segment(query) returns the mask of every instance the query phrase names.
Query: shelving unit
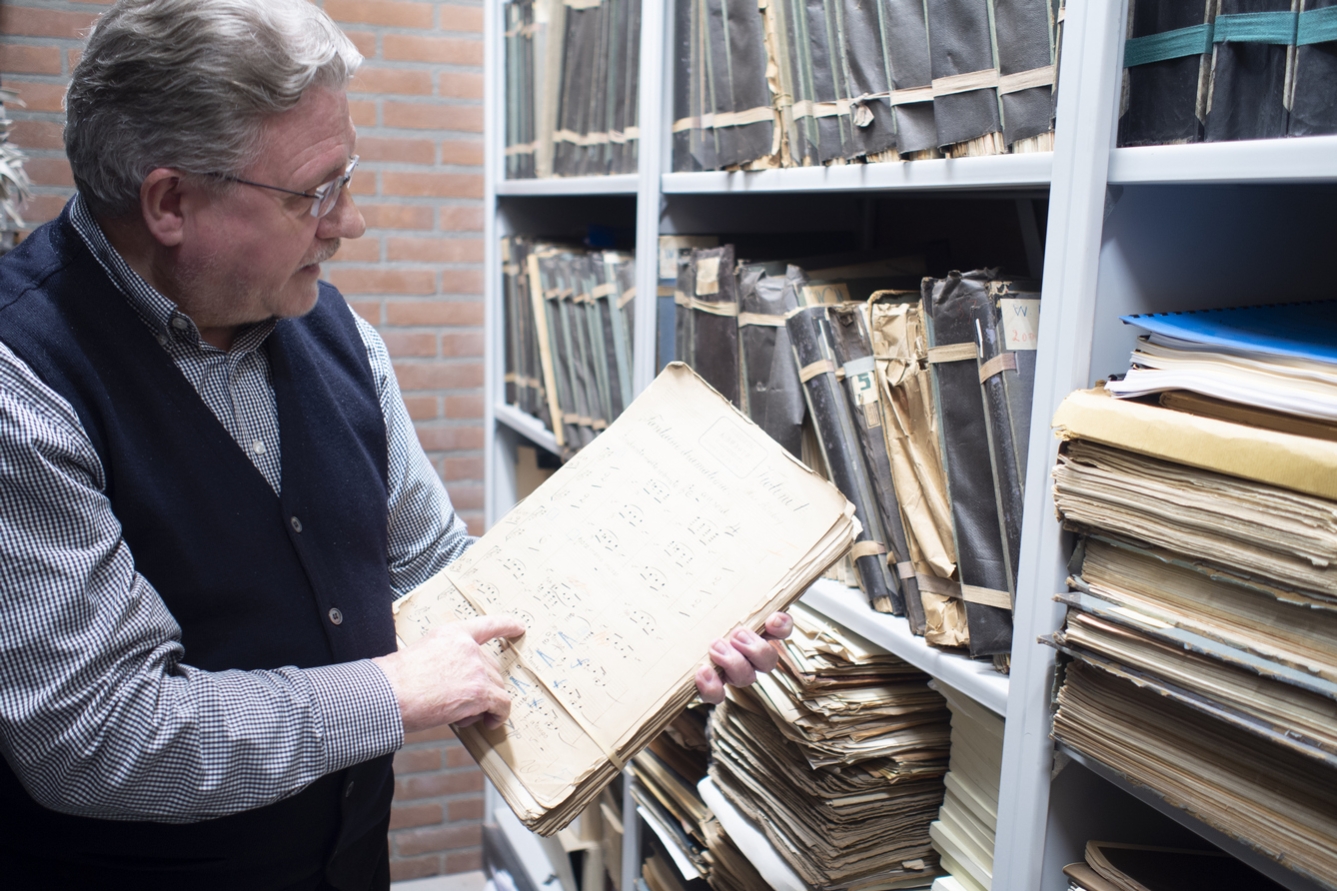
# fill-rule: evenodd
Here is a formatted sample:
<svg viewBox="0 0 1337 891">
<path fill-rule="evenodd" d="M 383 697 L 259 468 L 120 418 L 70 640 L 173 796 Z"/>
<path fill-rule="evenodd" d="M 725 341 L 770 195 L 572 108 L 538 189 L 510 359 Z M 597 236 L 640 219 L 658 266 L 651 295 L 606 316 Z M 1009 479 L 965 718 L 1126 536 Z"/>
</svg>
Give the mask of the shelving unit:
<svg viewBox="0 0 1337 891">
<path fill-rule="evenodd" d="M 659 234 L 794 233 L 802 226 L 848 231 L 852 247 L 870 247 L 879 207 L 906 201 L 1015 201 L 1023 264 L 1044 283 L 1010 679 L 962 656 L 935 650 L 909 634 L 904 621 L 869 611 L 858 592 L 827 584 L 814 585 L 805 602 L 1007 717 L 993 885 L 1006 891 L 1063 891 L 1062 864 L 1081 859 L 1087 829 L 1111 840 L 1151 842 L 1178 832 L 1220 845 L 1298 891 L 1312 886 L 1197 823 L 1165 810 L 1164 801 L 1096 764 L 1073 767 L 1049 739 L 1056 654 L 1035 641 L 1060 627 L 1065 612 L 1051 597 L 1064 586 L 1072 542 L 1056 521 L 1048 484 L 1058 445 L 1047 424 L 1064 395 L 1124 368 L 1136 334 L 1117 320 L 1126 313 L 1285 301 L 1332 295 L 1331 246 L 1337 233 L 1337 137 L 1114 149 L 1128 0 L 1088 0 L 1067 5 L 1054 153 L 737 173 L 672 173 L 669 147 L 672 23 L 667 0 L 642 0 L 639 173 L 614 177 L 502 182 L 500 4 L 485 6 L 487 172 L 485 186 L 487 261 L 486 519 L 490 526 L 515 503 L 514 447 L 524 440 L 555 451 L 551 435 L 501 402 L 503 341 L 497 238 L 512 231 L 572 235 L 591 222 L 633 225 L 638 256 L 634 388 L 639 393 L 655 374 L 656 247 Z M 624 852 L 624 891 L 638 868 L 639 825 L 628 808 Z M 730 834 L 747 830 L 714 789 L 712 803 Z"/>
</svg>

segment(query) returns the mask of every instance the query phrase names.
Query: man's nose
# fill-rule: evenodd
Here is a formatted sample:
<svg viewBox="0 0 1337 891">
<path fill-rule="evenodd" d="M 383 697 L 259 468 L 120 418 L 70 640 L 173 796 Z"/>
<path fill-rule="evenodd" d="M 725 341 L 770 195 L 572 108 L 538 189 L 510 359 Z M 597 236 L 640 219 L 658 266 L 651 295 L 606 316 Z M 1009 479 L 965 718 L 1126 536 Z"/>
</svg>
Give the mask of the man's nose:
<svg viewBox="0 0 1337 891">
<path fill-rule="evenodd" d="M 323 239 L 356 239 L 364 234 L 366 227 L 365 221 L 355 204 L 349 191 L 345 186 L 334 208 L 320 222 L 316 236 Z"/>
</svg>

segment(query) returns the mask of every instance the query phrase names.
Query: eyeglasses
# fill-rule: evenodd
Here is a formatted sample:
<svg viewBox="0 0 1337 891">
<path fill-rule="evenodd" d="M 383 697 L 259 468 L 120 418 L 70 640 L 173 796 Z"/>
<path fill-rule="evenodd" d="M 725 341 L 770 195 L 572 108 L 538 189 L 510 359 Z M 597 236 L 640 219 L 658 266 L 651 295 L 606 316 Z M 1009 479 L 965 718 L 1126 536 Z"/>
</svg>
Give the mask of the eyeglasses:
<svg viewBox="0 0 1337 891">
<path fill-rule="evenodd" d="M 359 162 L 359 156 L 353 155 L 343 173 L 334 179 L 317 187 L 309 193 L 246 180 L 229 174 L 213 173 L 209 175 L 237 183 L 276 191 L 312 199 L 311 216 L 321 218 L 333 211 L 344 188 L 348 185 Z"/>
</svg>

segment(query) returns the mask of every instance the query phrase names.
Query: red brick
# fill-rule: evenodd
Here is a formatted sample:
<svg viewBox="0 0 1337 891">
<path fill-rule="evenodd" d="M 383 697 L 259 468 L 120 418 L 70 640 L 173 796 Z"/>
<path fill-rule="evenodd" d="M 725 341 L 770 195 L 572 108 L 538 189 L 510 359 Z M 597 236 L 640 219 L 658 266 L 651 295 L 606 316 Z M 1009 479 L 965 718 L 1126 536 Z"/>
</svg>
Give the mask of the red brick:
<svg viewBox="0 0 1337 891">
<path fill-rule="evenodd" d="M 71 195 L 34 195 L 21 207 L 21 214 L 26 224 L 33 226 L 46 222 L 59 216 Z"/>
<path fill-rule="evenodd" d="M 446 826 L 416 829 L 396 833 L 395 840 L 396 853 L 402 856 L 409 856 L 479 846 L 482 840 L 480 823 L 462 826 Z"/>
<path fill-rule="evenodd" d="M 466 852 L 452 852 L 446 856 L 444 870 L 445 874 L 455 874 L 465 872 L 474 872 L 482 869 L 482 856 L 481 851 L 468 851 Z"/>
<path fill-rule="evenodd" d="M 63 124 L 47 121 L 23 120 L 14 122 L 9 135 L 13 144 L 25 149 L 63 149 Z"/>
<path fill-rule="evenodd" d="M 19 44 L 2 44 L 0 48 L 0 69 L 7 73 L 62 74 L 60 47 Z"/>
<path fill-rule="evenodd" d="M 421 70 L 389 68 L 362 66 L 350 84 L 349 91 L 355 93 L 381 93 L 427 95 L 432 94 L 432 79 L 429 72 Z"/>
<path fill-rule="evenodd" d="M 434 300 L 430 301 L 391 301 L 386 304 L 386 316 L 388 324 L 402 326 L 453 326 L 482 325 L 484 318 L 484 309 L 481 301 Z"/>
<path fill-rule="evenodd" d="M 392 858 L 390 866 L 391 877 L 392 881 L 396 882 L 439 875 L 443 873 L 444 866 L 439 854 L 409 859 Z M 481 868 L 481 858 L 480 865 L 474 869 Z"/>
<path fill-rule="evenodd" d="M 72 72 L 78 64 L 82 55 L 82 48 L 77 48 L 75 49 L 70 49 L 66 51 L 67 63 L 70 71 Z"/>
<path fill-rule="evenodd" d="M 424 238 L 395 237 L 387 239 L 387 256 L 390 261 L 403 260 L 425 262 L 479 262 L 483 260 L 483 243 L 478 239 L 442 237 L 434 238 Z"/>
<path fill-rule="evenodd" d="M 481 480 L 484 476 L 484 461 L 480 458 L 445 458 L 443 462 L 443 476 L 449 480 Z M 464 748 L 451 748 L 446 751 L 446 767 L 460 767 L 472 763 L 472 758 Z"/>
<path fill-rule="evenodd" d="M 331 259 L 335 261 L 366 262 L 375 262 L 380 260 L 380 239 L 373 237 L 362 237 L 355 239 L 345 239 L 341 241 L 340 249 Z"/>
<path fill-rule="evenodd" d="M 442 333 L 440 346 L 442 355 L 448 357 L 482 357 L 484 350 L 484 335 L 480 332 L 465 332 L 463 333 Z"/>
<path fill-rule="evenodd" d="M 436 158 L 435 144 L 430 140 L 422 139 L 394 138 L 362 137 L 357 140 L 357 152 L 363 161 L 383 161 L 429 165 L 434 163 Z"/>
<path fill-rule="evenodd" d="M 395 371 L 403 390 L 464 389 L 481 386 L 483 382 L 482 363 L 469 362 L 418 361 L 395 362 Z"/>
<path fill-rule="evenodd" d="M 393 0 L 325 0 L 324 9 L 336 21 L 421 29 L 430 29 L 433 24 L 433 3 L 397 2 Z"/>
<path fill-rule="evenodd" d="M 382 337 L 391 356 L 396 357 L 436 357 L 438 353 L 437 337 L 434 333 L 416 332 L 405 332 L 389 330 L 382 332 Z"/>
<path fill-rule="evenodd" d="M 463 206 L 454 205 L 441 207 L 438 228 L 443 231 L 481 231 L 483 227 L 482 208 L 477 206 Z"/>
<path fill-rule="evenodd" d="M 481 791 L 483 787 L 483 777 L 480 770 L 471 770 L 446 774 L 446 773 L 415 775 L 396 779 L 396 799 L 409 800 Z"/>
<path fill-rule="evenodd" d="M 75 39 L 84 37 L 96 18 L 96 14 L 80 12 L 66 12 L 30 7 L 6 6 L 0 7 L 0 33 L 11 35 L 70 38 Z"/>
<path fill-rule="evenodd" d="M 460 512 L 459 516 L 465 523 L 469 534 L 475 537 L 482 536 L 486 530 L 483 513 L 472 513 Z M 472 869 L 477 869 L 478 867 L 461 866 L 458 871 L 468 871 Z"/>
<path fill-rule="evenodd" d="M 484 815 L 484 803 L 482 798 L 469 798 L 453 800 L 448 803 L 448 821 L 453 822 L 467 820 L 481 820 Z"/>
<path fill-rule="evenodd" d="M 442 765 L 441 750 L 435 747 L 426 749 L 402 750 L 394 756 L 394 769 L 397 775 L 420 773 L 440 770 Z"/>
<path fill-rule="evenodd" d="M 444 96 L 471 99 L 483 99 L 483 78 L 481 74 L 450 72 L 443 72 L 438 77 L 438 82 L 440 95 Z"/>
<path fill-rule="evenodd" d="M 435 289 L 434 274 L 428 270 L 367 269 L 339 268 L 330 271 L 330 281 L 344 293 L 357 295 L 366 294 L 429 294 Z"/>
<path fill-rule="evenodd" d="M 433 225 L 433 211 L 432 207 L 385 204 L 372 204 L 360 203 L 359 208 L 369 228 L 380 229 L 431 229 Z"/>
<path fill-rule="evenodd" d="M 408 102 L 386 101 L 383 108 L 383 126 L 422 130 L 450 130 L 470 132 L 481 132 L 482 106 L 445 104 L 437 102 Z"/>
<path fill-rule="evenodd" d="M 427 730 L 405 734 L 405 745 L 411 745 L 434 741 L 452 740 L 456 738 L 451 728 L 447 725 Z"/>
<path fill-rule="evenodd" d="M 373 127 L 377 125 L 376 102 L 371 100 L 349 100 L 349 105 L 351 117 L 355 126 L 362 127 Z"/>
<path fill-rule="evenodd" d="M 35 185 L 73 186 L 74 182 L 69 163 L 66 159 L 62 158 L 29 158 L 25 160 L 24 168 Z"/>
<path fill-rule="evenodd" d="M 437 419 L 441 416 L 437 396 L 410 396 L 403 399 L 405 406 L 411 419 L 416 421 Z"/>
<path fill-rule="evenodd" d="M 376 196 L 378 188 L 377 180 L 379 175 L 377 171 L 368 169 L 360 169 L 348 186 L 349 193 L 356 196 L 368 197 Z"/>
<path fill-rule="evenodd" d="M 438 8 L 439 24 L 440 30 L 448 31 L 482 33 L 483 27 L 483 8 L 441 4 Z"/>
<path fill-rule="evenodd" d="M 424 803 L 418 804 L 392 807 L 390 825 L 391 830 L 438 824 L 443 822 L 443 809 L 440 803 Z"/>
<path fill-rule="evenodd" d="M 480 449 L 483 445 L 483 431 L 481 427 L 435 427 L 419 426 L 417 430 L 418 438 L 424 449 L 430 451 L 458 451 Z"/>
<path fill-rule="evenodd" d="M 482 175 L 446 173 L 418 173 L 387 171 L 382 176 L 382 187 L 386 196 L 431 197 L 463 197 L 474 198 L 483 196 L 483 180 Z"/>
<path fill-rule="evenodd" d="M 484 412 L 482 396 L 463 395 L 461 396 L 446 396 L 444 402 L 444 409 L 443 414 L 445 418 L 456 420 L 482 418 Z"/>
<path fill-rule="evenodd" d="M 344 33 L 354 44 L 359 53 L 368 59 L 373 58 L 377 55 L 376 33 L 372 32 L 345 30 Z"/>
<path fill-rule="evenodd" d="M 441 142 L 441 163 L 446 164 L 478 166 L 484 164 L 483 142 L 475 140 L 449 140 Z"/>
<path fill-rule="evenodd" d="M 481 270 L 456 269 L 447 269 L 442 271 L 441 280 L 441 294 L 481 294 L 483 290 L 483 280 Z"/>
<path fill-rule="evenodd" d="M 463 65 L 481 65 L 483 61 L 483 43 L 479 40 L 409 35 L 386 34 L 381 42 L 385 60 L 408 61 Z"/>
<path fill-rule="evenodd" d="M 17 92 L 23 103 L 22 108 L 27 111 L 63 112 L 63 99 L 67 86 L 62 83 L 58 84 L 16 81 L 11 78 L 6 78 L 4 86 Z"/>
<path fill-rule="evenodd" d="M 481 510 L 484 506 L 484 489 L 480 486 L 469 486 L 456 484 L 447 486 L 452 505 L 458 510 Z"/>
<path fill-rule="evenodd" d="M 369 301 L 349 301 L 351 308 L 363 319 L 374 325 L 379 325 L 381 320 L 381 307 L 382 305 L 380 301 L 371 300 Z"/>
<path fill-rule="evenodd" d="M 475 762 L 467 749 L 460 745 L 449 745 L 445 751 L 445 767 L 451 768 L 464 767 L 471 767 Z M 483 467 L 483 459 L 476 459 L 480 468 Z M 447 458 L 447 462 L 460 459 Z"/>
</svg>

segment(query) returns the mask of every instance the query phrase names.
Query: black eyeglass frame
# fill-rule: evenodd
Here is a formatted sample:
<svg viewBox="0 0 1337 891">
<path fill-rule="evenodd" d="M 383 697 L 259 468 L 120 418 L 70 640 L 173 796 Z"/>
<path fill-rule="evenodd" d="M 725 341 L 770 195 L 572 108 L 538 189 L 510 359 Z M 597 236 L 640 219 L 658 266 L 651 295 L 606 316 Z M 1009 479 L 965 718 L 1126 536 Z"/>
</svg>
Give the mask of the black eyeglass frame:
<svg viewBox="0 0 1337 891">
<path fill-rule="evenodd" d="M 334 179 L 317 187 L 310 192 L 305 192 L 247 180 L 229 174 L 212 173 L 208 175 L 237 183 L 312 199 L 311 216 L 321 218 L 330 213 L 337 204 L 339 194 L 349 183 L 360 160 L 358 155 L 353 155 L 343 173 Z"/>
</svg>

